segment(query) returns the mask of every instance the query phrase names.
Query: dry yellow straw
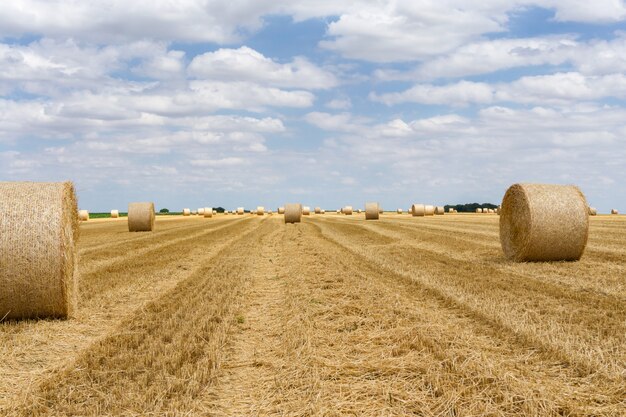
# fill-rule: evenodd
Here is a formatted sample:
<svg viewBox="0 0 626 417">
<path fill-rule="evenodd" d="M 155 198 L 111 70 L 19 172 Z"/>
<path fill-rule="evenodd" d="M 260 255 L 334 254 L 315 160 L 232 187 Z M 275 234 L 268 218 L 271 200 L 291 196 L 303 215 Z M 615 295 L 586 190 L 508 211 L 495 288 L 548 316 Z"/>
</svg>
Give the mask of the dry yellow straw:
<svg viewBox="0 0 626 417">
<path fill-rule="evenodd" d="M 153 231 L 155 219 L 154 206 L 153 202 L 138 202 L 134 203 L 130 203 L 128 210 L 128 226 L 130 232 L 134 232 Z"/>
<path fill-rule="evenodd" d="M 69 182 L 59 183 L 0 182 L 0 320 L 43 317 L 64 318 L 72 315 L 76 302 L 76 286 L 75 273 L 77 262 L 76 244 L 79 232 L 77 203 L 73 184 Z"/>
<path fill-rule="evenodd" d="M 365 216 L 366 220 L 378 220 L 379 218 L 379 204 L 376 202 L 367 202 L 365 205 Z"/>
<path fill-rule="evenodd" d="M 284 206 L 284 219 L 285 223 L 297 223 L 301 222 L 301 218 L 303 209 L 301 204 L 297 203 L 289 203 Z"/>
</svg>

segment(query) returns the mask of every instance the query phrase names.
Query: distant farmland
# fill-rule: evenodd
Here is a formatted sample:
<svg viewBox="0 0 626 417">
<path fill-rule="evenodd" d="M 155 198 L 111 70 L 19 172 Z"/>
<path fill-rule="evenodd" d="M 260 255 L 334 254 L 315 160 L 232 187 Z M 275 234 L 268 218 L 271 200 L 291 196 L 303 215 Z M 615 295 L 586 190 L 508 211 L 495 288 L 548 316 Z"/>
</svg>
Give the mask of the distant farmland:
<svg viewBox="0 0 626 417">
<path fill-rule="evenodd" d="M 580 262 L 514 263 L 505 259 L 500 246 L 497 215 L 462 214 L 417 218 L 408 215 L 382 214 L 379 221 L 365 222 L 363 213 L 347 216 L 333 214 L 304 216 L 301 223 L 284 225 L 283 216 L 219 215 L 210 218 L 157 215 L 156 232 L 128 234 L 126 219 L 91 220 L 81 224 L 79 279 L 80 299 L 74 320 L 12 321 L 0 323 L 0 415 L 248 416 L 257 415 L 355 415 L 359 416 L 416 415 L 626 415 L 626 218 L 622 216 L 591 216 L 589 243 Z"/>
</svg>

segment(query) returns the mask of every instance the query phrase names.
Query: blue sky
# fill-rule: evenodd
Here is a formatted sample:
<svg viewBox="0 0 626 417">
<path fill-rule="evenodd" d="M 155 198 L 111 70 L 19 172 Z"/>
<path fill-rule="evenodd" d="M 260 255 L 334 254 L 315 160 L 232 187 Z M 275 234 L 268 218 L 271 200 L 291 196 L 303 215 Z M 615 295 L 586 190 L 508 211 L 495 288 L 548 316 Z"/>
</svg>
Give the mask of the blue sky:
<svg viewBox="0 0 626 417">
<path fill-rule="evenodd" d="M 150 200 L 171 210 L 209 206 L 276 207 L 290 201 L 332 209 L 349 204 L 358 207 L 369 201 L 379 201 L 385 209 L 407 208 L 414 202 L 445 204 L 500 201 L 506 188 L 517 181 L 579 184 L 591 204 L 604 213 L 614 207 L 626 211 L 626 190 L 622 179 L 626 171 L 626 4 L 616 0 L 586 2 L 577 0 L 489 1 L 474 5 L 459 0 L 379 1 L 248 1 L 194 0 L 176 2 L 103 0 L 96 4 L 66 0 L 16 0 L 4 5 L 0 13 L 0 180 L 56 181 L 70 179 L 76 183 L 80 206 L 95 212 L 125 207 L 129 201 Z"/>
</svg>

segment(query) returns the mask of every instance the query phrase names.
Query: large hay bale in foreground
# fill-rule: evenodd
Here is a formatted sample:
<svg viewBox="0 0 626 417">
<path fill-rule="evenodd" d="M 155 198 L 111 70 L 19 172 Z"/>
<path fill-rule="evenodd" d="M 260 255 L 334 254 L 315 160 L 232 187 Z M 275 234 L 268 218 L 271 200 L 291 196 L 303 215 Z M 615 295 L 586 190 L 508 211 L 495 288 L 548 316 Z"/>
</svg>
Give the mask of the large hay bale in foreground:
<svg viewBox="0 0 626 417">
<path fill-rule="evenodd" d="M 79 229 L 78 211 L 74 187 L 71 182 L 58 183 L 0 182 L 0 319 L 45 318 L 43 317 L 66 318 L 72 314 L 76 304 L 76 283 L 75 274 L 77 262 L 76 243 L 78 239 Z"/>
<path fill-rule="evenodd" d="M 256 214 L 261 216 L 264 215 L 265 211 L 264 207 L 262 206 L 258 206 L 256 210 Z"/>
<path fill-rule="evenodd" d="M 411 207 L 410 211 L 413 217 L 423 217 L 425 214 L 425 205 L 423 204 L 413 204 Z"/>
<path fill-rule="evenodd" d="M 367 202 L 365 205 L 365 216 L 366 220 L 378 220 L 380 212 L 379 211 L 379 204 L 376 202 Z"/>
<path fill-rule="evenodd" d="M 611 212 L 612 215 L 618 215 L 619 213 L 620 212 L 616 209 L 612 209 Z"/>
<path fill-rule="evenodd" d="M 303 209 L 302 205 L 298 203 L 289 203 L 284 206 L 284 219 L 285 223 L 296 223 L 301 222 L 302 213 Z"/>
<path fill-rule="evenodd" d="M 183 211 L 183 216 L 190 216 L 191 212 L 192 211 L 188 208 L 184 208 Z"/>
<path fill-rule="evenodd" d="M 213 214 L 214 214 L 213 211 L 212 207 L 205 207 L 203 210 L 203 214 L 204 218 L 212 218 Z"/>
<path fill-rule="evenodd" d="M 444 215 L 445 213 L 445 208 L 442 206 L 436 206 L 435 209 L 435 214 L 438 215 Z"/>
<path fill-rule="evenodd" d="M 78 219 L 81 221 L 88 221 L 90 217 L 89 216 L 89 211 L 87 210 L 79 210 L 78 213 Z"/>
<path fill-rule="evenodd" d="M 111 218 L 119 218 L 119 210 L 111 210 L 110 215 Z"/>
<path fill-rule="evenodd" d="M 352 206 L 346 206 L 341 209 L 343 210 L 341 210 L 344 215 L 351 215 L 353 214 L 353 210 Z"/>
<path fill-rule="evenodd" d="M 128 224 L 129 232 L 136 232 L 153 231 L 155 219 L 154 204 L 151 202 L 136 202 L 129 204 L 128 213 Z"/>
<path fill-rule="evenodd" d="M 586 246 L 589 226 L 588 207 L 585 197 L 577 186 L 570 186 L 546 184 L 514 184 L 507 190 L 503 199 L 500 220 L 500 238 L 502 247 L 506 257 L 516 261 L 571 261 L 580 259 Z"/>
<path fill-rule="evenodd" d="M 302 209 L 302 215 L 310 215 L 311 211 L 310 207 L 308 206 L 303 206 Z"/>
</svg>

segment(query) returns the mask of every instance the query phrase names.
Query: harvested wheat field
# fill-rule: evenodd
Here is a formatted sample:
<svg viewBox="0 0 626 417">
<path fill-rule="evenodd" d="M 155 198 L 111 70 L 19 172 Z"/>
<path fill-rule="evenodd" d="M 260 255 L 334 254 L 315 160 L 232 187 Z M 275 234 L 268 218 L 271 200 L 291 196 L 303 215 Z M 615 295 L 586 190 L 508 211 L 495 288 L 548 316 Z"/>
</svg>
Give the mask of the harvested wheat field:
<svg viewBox="0 0 626 417">
<path fill-rule="evenodd" d="M 253 416 L 257 415 L 318 416 L 369 416 L 590 415 L 617 416 L 626 414 L 626 218 L 619 216 L 591 217 L 588 246 L 579 262 L 517 263 L 506 260 L 499 242 L 498 217 L 477 214 L 416 217 L 387 214 L 375 222 L 366 222 L 363 215 L 343 216 L 304 216 L 301 223 L 285 224 L 282 216 L 221 216 L 208 220 L 198 217 L 157 218 L 153 233 L 129 233 L 126 221 L 114 220 L 82 223 L 79 244 L 79 299 L 73 320 L 5 321 L 0 324 L 0 416 Z"/>
</svg>

